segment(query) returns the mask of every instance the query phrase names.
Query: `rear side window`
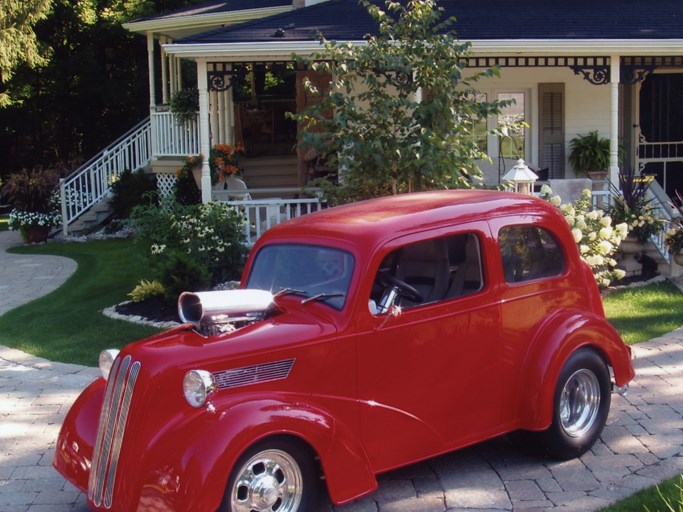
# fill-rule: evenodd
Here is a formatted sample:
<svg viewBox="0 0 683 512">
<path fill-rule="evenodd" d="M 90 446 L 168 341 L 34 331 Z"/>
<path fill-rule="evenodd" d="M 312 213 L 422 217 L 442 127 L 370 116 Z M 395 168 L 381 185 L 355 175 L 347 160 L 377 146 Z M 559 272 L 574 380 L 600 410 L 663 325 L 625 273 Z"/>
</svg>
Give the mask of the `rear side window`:
<svg viewBox="0 0 683 512">
<path fill-rule="evenodd" d="M 507 283 L 516 283 L 561 275 L 564 271 L 565 267 L 563 252 L 555 237 L 548 231 L 542 227 L 527 225 L 521 226 L 508 226 L 501 229 L 499 235 L 499 241 L 505 278 Z"/>
</svg>

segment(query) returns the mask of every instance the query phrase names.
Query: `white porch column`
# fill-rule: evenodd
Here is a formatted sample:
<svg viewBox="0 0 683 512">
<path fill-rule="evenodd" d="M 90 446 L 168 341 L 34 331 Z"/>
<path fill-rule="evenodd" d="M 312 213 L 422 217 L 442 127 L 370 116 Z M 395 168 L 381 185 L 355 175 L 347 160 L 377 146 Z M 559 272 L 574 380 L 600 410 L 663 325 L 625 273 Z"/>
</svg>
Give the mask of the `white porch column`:
<svg viewBox="0 0 683 512">
<path fill-rule="evenodd" d="M 156 125 L 154 117 L 156 110 L 155 83 L 154 38 L 153 32 L 147 32 L 147 39 L 148 65 L 149 94 L 150 102 L 151 139 L 151 148 L 152 158 L 155 158 L 158 152 L 157 147 Z"/>
<path fill-rule="evenodd" d="M 161 59 L 161 72 L 162 94 L 162 104 L 169 104 L 169 89 L 168 82 L 169 84 L 168 71 L 168 57 L 162 45 L 171 41 L 165 37 L 161 37 L 159 43 Z"/>
<path fill-rule="evenodd" d="M 619 93 L 620 71 L 620 55 L 612 55 L 610 58 L 610 81 L 611 103 L 610 136 L 610 157 L 609 180 L 618 187 L 619 185 Z"/>
<path fill-rule="evenodd" d="M 206 59 L 197 59 L 197 66 L 198 87 L 199 99 L 199 123 L 200 151 L 203 156 L 202 166 L 201 185 L 202 202 L 205 204 L 211 201 L 212 189 L 209 162 L 209 156 L 211 144 L 210 139 L 208 82 L 207 73 L 207 63 Z"/>
</svg>

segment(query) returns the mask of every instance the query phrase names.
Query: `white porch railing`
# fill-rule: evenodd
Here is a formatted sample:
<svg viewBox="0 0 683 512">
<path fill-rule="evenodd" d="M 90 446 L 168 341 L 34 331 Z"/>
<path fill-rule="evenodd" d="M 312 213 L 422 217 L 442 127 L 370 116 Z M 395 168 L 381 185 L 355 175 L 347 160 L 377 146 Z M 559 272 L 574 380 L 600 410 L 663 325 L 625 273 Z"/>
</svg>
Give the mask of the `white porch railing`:
<svg viewBox="0 0 683 512">
<path fill-rule="evenodd" d="M 152 120 L 154 127 L 153 153 L 155 157 L 173 156 L 180 157 L 186 157 L 192 155 L 196 155 L 200 153 L 200 148 L 198 122 L 198 117 L 194 120 L 178 124 L 173 114 L 168 111 L 160 111 L 152 114 Z"/>
<path fill-rule="evenodd" d="M 102 199 L 110 189 L 113 179 L 126 169 L 134 171 L 147 165 L 150 161 L 152 156 L 151 133 L 151 125 L 148 117 L 82 166 L 70 176 L 60 181 L 60 193 L 63 233 L 67 236 L 69 225 L 91 207 Z"/>
<path fill-rule="evenodd" d="M 272 198 L 270 199 L 246 200 L 228 200 L 223 202 L 239 210 L 245 217 L 245 233 L 249 246 L 253 245 L 264 232 L 274 226 L 287 220 L 305 215 L 326 208 L 326 203 L 319 198 L 281 199 Z"/>
</svg>

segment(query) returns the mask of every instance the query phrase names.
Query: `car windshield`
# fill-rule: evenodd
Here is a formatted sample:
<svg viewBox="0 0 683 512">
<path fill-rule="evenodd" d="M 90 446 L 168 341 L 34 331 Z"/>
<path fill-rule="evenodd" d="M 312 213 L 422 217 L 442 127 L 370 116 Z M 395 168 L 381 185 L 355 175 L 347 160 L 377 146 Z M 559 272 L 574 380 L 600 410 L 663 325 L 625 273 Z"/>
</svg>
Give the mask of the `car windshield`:
<svg viewBox="0 0 683 512">
<path fill-rule="evenodd" d="M 289 292 L 299 294 L 308 301 L 320 301 L 340 311 L 344 306 L 354 267 L 354 259 L 352 255 L 339 249 L 321 246 L 298 244 L 273 244 L 261 248 L 256 257 L 246 284 L 247 288 L 268 290 L 274 293 Z"/>
</svg>

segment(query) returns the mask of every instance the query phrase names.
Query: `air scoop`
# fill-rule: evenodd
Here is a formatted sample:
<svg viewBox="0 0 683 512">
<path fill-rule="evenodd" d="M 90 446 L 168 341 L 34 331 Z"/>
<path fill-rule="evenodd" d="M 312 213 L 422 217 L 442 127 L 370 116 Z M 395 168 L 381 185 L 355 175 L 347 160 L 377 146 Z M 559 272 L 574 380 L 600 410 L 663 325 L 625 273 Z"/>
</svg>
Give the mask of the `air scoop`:
<svg viewBox="0 0 683 512">
<path fill-rule="evenodd" d="M 269 311 L 272 311 L 274 305 L 273 294 L 269 291 L 253 289 L 239 289 L 235 290 L 200 292 L 183 292 L 178 299 L 178 312 L 182 323 L 192 323 L 203 335 L 210 335 L 228 332 L 265 318 Z"/>
</svg>

